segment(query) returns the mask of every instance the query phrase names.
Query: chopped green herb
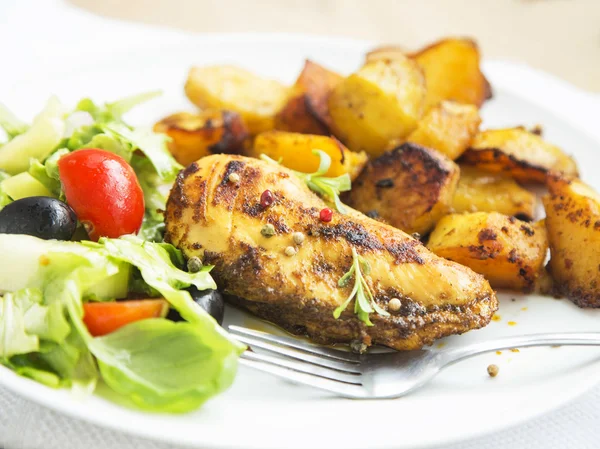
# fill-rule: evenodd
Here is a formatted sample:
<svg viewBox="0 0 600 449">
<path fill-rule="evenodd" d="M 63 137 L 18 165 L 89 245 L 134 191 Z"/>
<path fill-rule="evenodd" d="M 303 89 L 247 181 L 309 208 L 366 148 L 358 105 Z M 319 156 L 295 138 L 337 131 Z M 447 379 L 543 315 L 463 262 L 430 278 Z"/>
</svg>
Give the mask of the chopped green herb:
<svg viewBox="0 0 600 449">
<path fill-rule="evenodd" d="M 355 248 L 352 248 L 353 262 L 351 267 L 338 282 L 338 287 L 344 287 L 348 286 L 352 277 L 354 277 L 354 285 L 352 290 L 346 301 L 335 310 L 333 314 L 337 320 L 353 299 L 355 300 L 354 312 L 359 316 L 357 317 L 368 326 L 374 326 L 369 318 L 369 314 L 375 312 L 384 316 L 389 316 L 388 312 L 377 305 L 366 281 L 364 277 L 369 275 L 370 271 L 370 265 L 365 259 L 358 255 Z"/>
<path fill-rule="evenodd" d="M 320 163 L 316 172 L 310 174 L 297 171 L 293 172 L 301 179 L 302 179 L 311 190 L 327 197 L 334 203 L 337 210 L 342 214 L 346 213 L 346 209 L 339 199 L 339 193 L 351 190 L 351 181 L 350 176 L 346 173 L 340 176 L 333 178 L 324 176 L 329 170 L 331 163 L 331 157 L 322 150 L 316 149 L 312 153 L 320 157 Z M 261 159 L 273 163 L 280 163 L 262 153 Z"/>
</svg>

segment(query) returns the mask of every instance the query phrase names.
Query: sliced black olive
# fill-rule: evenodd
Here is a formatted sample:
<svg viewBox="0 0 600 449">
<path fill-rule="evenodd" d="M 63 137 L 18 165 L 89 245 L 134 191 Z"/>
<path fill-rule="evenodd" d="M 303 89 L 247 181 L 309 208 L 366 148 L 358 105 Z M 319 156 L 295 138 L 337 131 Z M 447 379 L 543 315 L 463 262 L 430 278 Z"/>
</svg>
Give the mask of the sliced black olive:
<svg viewBox="0 0 600 449">
<path fill-rule="evenodd" d="M 9 234 L 24 234 L 34 236 L 42 239 L 71 240 L 77 226 L 77 218 L 75 212 L 66 203 L 50 197 L 27 197 L 13 202 L 4 207 L 0 212 L 0 233 Z"/>
<path fill-rule="evenodd" d="M 192 286 L 186 289 L 191 295 L 193 300 L 203 308 L 208 313 L 221 325 L 224 317 L 224 302 L 221 293 L 217 290 L 210 289 L 202 290 L 198 290 L 196 287 Z M 167 318 L 173 321 L 180 321 L 183 319 L 175 309 L 171 309 L 168 314 Z"/>
</svg>

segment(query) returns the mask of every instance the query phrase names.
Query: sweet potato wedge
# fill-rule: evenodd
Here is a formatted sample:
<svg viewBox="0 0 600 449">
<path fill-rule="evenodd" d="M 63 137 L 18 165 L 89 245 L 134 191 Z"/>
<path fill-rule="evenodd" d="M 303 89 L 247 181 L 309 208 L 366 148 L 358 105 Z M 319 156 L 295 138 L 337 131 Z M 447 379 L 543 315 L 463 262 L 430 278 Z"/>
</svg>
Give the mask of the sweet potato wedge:
<svg viewBox="0 0 600 449">
<path fill-rule="evenodd" d="M 426 91 L 424 79 L 421 70 L 415 62 L 407 58 L 381 59 L 367 62 L 359 71 L 346 78 L 335 87 L 329 98 L 328 105 L 332 120 L 333 133 L 352 150 L 357 151 L 365 150 L 372 156 L 381 155 L 386 149 L 389 142 L 395 139 L 402 139 L 415 129 L 422 114 Z"/>
<path fill-rule="evenodd" d="M 331 122 L 328 105 L 328 98 L 334 87 L 343 79 L 341 75 L 329 70 L 310 60 L 306 60 L 304 67 L 292 89 L 293 91 L 284 107 L 275 117 L 275 127 L 279 130 L 309 134 L 319 134 L 326 135 L 330 134 Z"/>
<path fill-rule="evenodd" d="M 249 136 L 248 131 L 239 114 L 229 111 L 208 109 L 195 114 L 184 112 L 174 114 L 164 118 L 155 124 L 153 131 L 166 134 L 171 138 L 168 148 L 178 162 L 183 165 L 187 165 L 205 156 L 218 153 L 241 154 Z"/>
<path fill-rule="evenodd" d="M 448 215 L 440 220 L 430 235 L 427 247 L 436 254 L 464 265 L 485 276 L 493 287 L 510 289 L 528 292 L 533 290 L 542 271 L 548 248 L 547 234 L 543 221 L 531 224 L 498 213 L 475 212 L 477 213 Z"/>
<path fill-rule="evenodd" d="M 246 70 L 233 66 L 217 66 L 193 67 L 190 71 L 185 86 L 185 91 L 189 99 L 201 109 L 211 108 L 231 110 L 239 113 L 242 117 L 252 135 L 265 131 L 273 129 L 275 125 L 275 116 L 285 104 L 290 93 L 290 89 L 277 81 L 262 78 Z"/>
<path fill-rule="evenodd" d="M 391 225 L 409 233 L 426 234 L 440 218 L 449 212 L 459 176 L 459 169 L 457 165 L 441 153 L 410 143 L 405 143 L 392 151 L 384 154 L 378 158 L 370 161 L 354 183 L 351 191 L 342 198 L 348 205 L 374 218 L 380 218 Z"/>
<path fill-rule="evenodd" d="M 503 173 L 523 182 L 533 182 L 544 183 L 548 172 L 553 171 L 561 172 L 569 176 L 578 176 L 578 171 L 575 161 L 558 147 L 547 142 L 538 135 L 520 127 L 515 128 L 488 130 L 481 132 L 475 136 L 469 148 L 461 158 L 461 162 L 469 165 L 473 165 L 483 170 L 496 173 Z"/>
<path fill-rule="evenodd" d="M 253 147 L 245 153 L 249 156 L 259 158 L 262 153 L 275 160 L 281 161 L 282 165 L 291 169 L 307 173 L 312 173 L 318 170 L 320 160 L 318 156 L 311 152 L 315 149 L 322 150 L 331 157 L 331 164 L 326 176 L 335 177 L 348 173 L 352 179 L 356 178 L 368 160 L 366 153 L 356 153 L 349 150 L 339 141 L 332 137 L 277 131 L 269 131 L 256 136 Z"/>
</svg>

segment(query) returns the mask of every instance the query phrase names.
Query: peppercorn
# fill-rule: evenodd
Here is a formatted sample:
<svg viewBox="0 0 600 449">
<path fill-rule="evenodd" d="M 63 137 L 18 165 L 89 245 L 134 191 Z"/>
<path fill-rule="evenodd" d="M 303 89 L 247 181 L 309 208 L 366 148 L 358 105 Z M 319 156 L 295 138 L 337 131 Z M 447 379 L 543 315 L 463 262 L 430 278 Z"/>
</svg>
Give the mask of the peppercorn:
<svg viewBox="0 0 600 449">
<path fill-rule="evenodd" d="M 266 237 L 270 237 L 276 234 L 275 229 L 275 228 L 272 224 L 268 223 L 263 226 L 261 230 L 261 234 Z"/>
<path fill-rule="evenodd" d="M 305 238 L 304 234 L 301 232 L 294 232 L 292 237 L 295 244 L 300 245 L 304 242 Z"/>
<path fill-rule="evenodd" d="M 267 189 L 261 194 L 260 201 L 261 206 L 264 208 L 271 206 L 275 199 L 273 193 L 269 190 Z"/>
<path fill-rule="evenodd" d="M 320 211 L 320 215 L 319 216 L 321 221 L 326 222 L 331 222 L 333 217 L 333 211 L 329 208 L 324 208 Z"/>
<path fill-rule="evenodd" d="M 401 309 L 401 300 L 398 298 L 392 298 L 388 303 L 388 309 L 391 311 L 395 312 Z"/>
<path fill-rule="evenodd" d="M 199 257 L 195 256 L 188 259 L 187 264 L 188 272 L 193 273 L 195 273 L 200 272 L 203 266 L 202 261 Z"/>
<path fill-rule="evenodd" d="M 487 371 L 490 377 L 496 377 L 499 372 L 499 368 L 497 365 L 493 364 L 492 364 L 487 367 Z"/>
<path fill-rule="evenodd" d="M 296 248 L 292 246 L 287 246 L 284 252 L 286 256 L 290 257 L 294 256 L 297 252 Z"/>
<path fill-rule="evenodd" d="M 236 184 L 240 181 L 240 177 L 239 174 L 235 173 L 231 173 L 228 177 L 228 181 L 232 183 Z"/>
</svg>

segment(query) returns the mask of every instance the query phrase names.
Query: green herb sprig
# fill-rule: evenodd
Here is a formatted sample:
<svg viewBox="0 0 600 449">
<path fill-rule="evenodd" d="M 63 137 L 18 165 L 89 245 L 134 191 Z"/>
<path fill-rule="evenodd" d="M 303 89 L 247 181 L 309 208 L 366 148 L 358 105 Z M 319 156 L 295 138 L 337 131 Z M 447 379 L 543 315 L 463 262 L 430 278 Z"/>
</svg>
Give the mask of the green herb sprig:
<svg viewBox="0 0 600 449">
<path fill-rule="evenodd" d="M 369 317 L 370 313 L 375 312 L 384 316 L 389 316 L 388 312 L 382 308 L 376 303 L 364 276 L 368 276 L 371 270 L 368 262 L 358 254 L 355 248 L 352 248 L 353 263 L 351 267 L 338 282 L 338 287 L 345 287 L 350 283 L 350 279 L 354 276 L 354 285 L 350 294 L 343 304 L 336 308 L 333 315 L 337 320 L 353 299 L 355 300 L 354 313 L 358 314 L 358 318 L 368 326 L 374 326 Z"/>
<path fill-rule="evenodd" d="M 294 170 L 295 175 L 304 181 L 311 190 L 327 197 L 333 202 L 338 212 L 345 214 L 346 210 L 339 198 L 339 193 L 351 190 L 351 181 L 350 176 L 346 173 L 340 176 L 334 178 L 324 176 L 328 171 L 331 165 L 331 158 L 326 152 L 316 149 L 311 152 L 319 157 L 320 161 L 319 166 L 316 172 L 312 173 L 305 173 Z M 273 163 L 281 163 L 281 161 L 276 161 L 263 153 L 260 159 Z"/>
</svg>

